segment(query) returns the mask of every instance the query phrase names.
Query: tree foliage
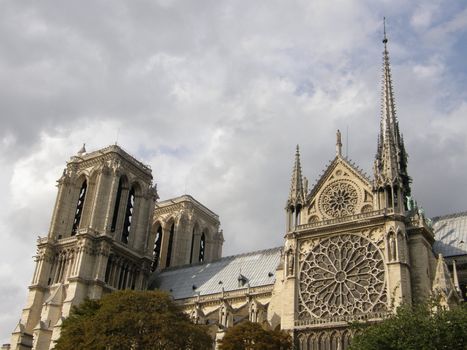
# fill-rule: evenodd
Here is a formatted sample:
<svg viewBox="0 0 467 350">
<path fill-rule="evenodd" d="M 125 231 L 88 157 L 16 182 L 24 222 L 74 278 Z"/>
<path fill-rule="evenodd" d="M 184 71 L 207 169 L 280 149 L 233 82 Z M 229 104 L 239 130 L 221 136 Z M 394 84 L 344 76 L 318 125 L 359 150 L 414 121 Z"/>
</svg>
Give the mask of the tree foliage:
<svg viewBox="0 0 467 350">
<path fill-rule="evenodd" d="M 290 335 L 284 331 L 276 330 L 266 330 L 262 328 L 260 324 L 246 321 L 232 327 L 228 328 L 220 344 L 219 350 L 287 350 L 292 348 L 292 344 Z"/>
<path fill-rule="evenodd" d="M 467 349 L 467 306 L 464 304 L 450 310 L 446 310 L 438 305 L 434 307 L 430 303 L 413 307 L 404 306 L 399 308 L 395 315 L 379 323 L 368 325 L 354 325 L 357 329 L 357 334 L 352 341 L 350 350 L 376 350 L 380 349 L 389 350 L 465 350 Z"/>
<path fill-rule="evenodd" d="M 55 350 L 121 350 L 126 349 L 147 350 L 197 349 L 196 350 L 212 349 L 212 340 L 204 326 L 196 325 L 190 322 L 189 318 L 173 302 L 167 294 L 159 291 L 135 291 L 125 290 L 106 295 L 100 301 L 87 300 L 77 307 L 73 307 L 70 315 L 63 323 L 61 336 L 55 346 Z"/>
</svg>

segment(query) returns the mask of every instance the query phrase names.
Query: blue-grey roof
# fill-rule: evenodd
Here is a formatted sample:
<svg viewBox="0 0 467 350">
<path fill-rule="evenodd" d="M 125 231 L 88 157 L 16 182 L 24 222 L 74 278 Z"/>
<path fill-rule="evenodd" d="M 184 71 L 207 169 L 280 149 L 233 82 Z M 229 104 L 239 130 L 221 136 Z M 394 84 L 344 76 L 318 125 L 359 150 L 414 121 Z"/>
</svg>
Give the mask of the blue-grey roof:
<svg viewBox="0 0 467 350">
<path fill-rule="evenodd" d="M 441 254 L 446 257 L 465 255 L 467 254 L 467 212 L 460 213 L 437 217 L 433 218 L 433 227 L 436 241 L 433 246 L 434 253 Z"/>
<path fill-rule="evenodd" d="M 248 282 L 251 288 L 262 286 L 271 285 L 275 283 L 275 272 L 280 260 L 280 255 L 281 247 L 226 257 L 220 259 L 216 261 L 204 264 L 194 265 L 164 270 L 154 275 L 150 284 L 150 288 L 156 288 L 170 292 L 174 299 L 182 299 L 195 296 L 199 293 L 200 296 L 218 293 L 224 288 L 225 292 L 246 288 Z M 244 283 L 243 287 L 238 279 L 243 279 Z"/>
</svg>

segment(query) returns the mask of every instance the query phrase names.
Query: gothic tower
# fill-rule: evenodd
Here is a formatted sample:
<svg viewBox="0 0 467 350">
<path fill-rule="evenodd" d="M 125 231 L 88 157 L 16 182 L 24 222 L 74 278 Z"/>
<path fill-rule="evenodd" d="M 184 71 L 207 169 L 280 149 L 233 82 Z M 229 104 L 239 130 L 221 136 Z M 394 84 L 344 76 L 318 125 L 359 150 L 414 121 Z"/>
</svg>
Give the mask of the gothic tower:
<svg viewBox="0 0 467 350">
<path fill-rule="evenodd" d="M 224 240 L 222 230 L 219 230 L 220 223 L 219 216 L 188 194 L 168 200 L 158 202 L 155 209 L 152 226 L 152 234 L 154 238 L 154 254 L 152 268 L 153 271 L 159 271 L 166 268 L 194 264 L 210 262 L 219 259 L 222 254 L 222 247 Z"/>
<path fill-rule="evenodd" d="M 37 245 L 36 265 L 29 291 L 27 302 L 19 322 L 12 335 L 11 348 L 15 350 L 32 349 L 42 350 L 53 348 L 54 340 L 58 339 L 62 320 L 67 317 L 72 306 L 78 304 L 86 298 L 99 299 L 103 294 L 119 289 L 146 289 L 152 257 L 152 244 L 150 232 L 151 220 L 157 193 L 152 184 L 152 173 L 150 168 L 135 159 L 115 144 L 98 151 L 87 153 L 84 147 L 77 154 L 71 158 L 58 181 L 58 193 L 47 237 L 39 238 Z"/>
<path fill-rule="evenodd" d="M 347 349 L 352 335 L 352 330 L 348 328 L 348 322 L 359 320 L 377 321 L 394 311 L 398 305 L 430 296 L 435 267 L 435 261 L 431 248 L 434 240 L 432 231 L 422 212 L 415 208 L 410 197 L 410 178 L 407 171 L 407 156 L 396 116 L 386 34 L 384 34 L 381 123 L 374 169 L 374 179 L 370 178 L 352 162 L 343 156 L 341 134 L 337 131 L 335 157 L 309 192 L 307 181 L 303 178 L 298 147 L 295 157 L 290 190 L 286 206 L 286 232 L 282 263 L 279 267 L 271 303 L 281 313 L 281 328 L 292 331 L 300 349 Z"/>
</svg>

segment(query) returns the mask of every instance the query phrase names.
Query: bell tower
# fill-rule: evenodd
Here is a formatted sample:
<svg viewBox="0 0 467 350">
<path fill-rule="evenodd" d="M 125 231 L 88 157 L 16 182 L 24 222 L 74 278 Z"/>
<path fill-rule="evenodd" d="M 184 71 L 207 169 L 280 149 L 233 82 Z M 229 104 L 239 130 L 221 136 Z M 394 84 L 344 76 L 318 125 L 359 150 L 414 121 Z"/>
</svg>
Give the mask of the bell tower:
<svg viewBox="0 0 467 350">
<path fill-rule="evenodd" d="M 152 183 L 152 172 L 150 168 L 135 159 L 118 146 L 115 145 L 87 154 L 84 145 L 82 149 L 70 159 L 60 178 L 57 182 L 58 192 L 48 235 L 38 239 L 35 270 L 29 289 L 28 298 L 20 320 L 12 335 L 11 349 L 34 349 L 41 350 L 53 348 L 55 340 L 59 337 L 62 320 L 69 315 L 71 307 L 80 303 L 86 298 L 98 299 L 104 294 L 119 289 L 146 289 L 152 258 L 152 245 L 149 241 L 152 215 L 157 197 L 157 192 Z"/>
</svg>

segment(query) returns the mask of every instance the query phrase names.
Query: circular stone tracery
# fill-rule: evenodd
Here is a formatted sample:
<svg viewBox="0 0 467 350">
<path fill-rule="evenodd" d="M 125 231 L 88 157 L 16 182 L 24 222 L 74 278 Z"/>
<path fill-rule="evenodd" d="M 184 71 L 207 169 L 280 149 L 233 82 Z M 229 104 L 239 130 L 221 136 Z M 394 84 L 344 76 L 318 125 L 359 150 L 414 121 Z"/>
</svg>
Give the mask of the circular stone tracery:
<svg viewBox="0 0 467 350">
<path fill-rule="evenodd" d="M 324 190 L 320 198 L 320 206 L 325 215 L 334 218 L 355 214 L 358 201 L 358 193 L 356 188 L 350 182 L 340 181 L 339 182 L 333 183 L 327 186 Z"/>
<path fill-rule="evenodd" d="M 300 293 L 300 318 L 352 315 L 385 310 L 385 279 L 384 264 L 381 252 L 374 244 L 362 236 L 349 234 L 330 237 L 319 243 L 306 257 L 301 265 L 299 293 Z"/>
</svg>

